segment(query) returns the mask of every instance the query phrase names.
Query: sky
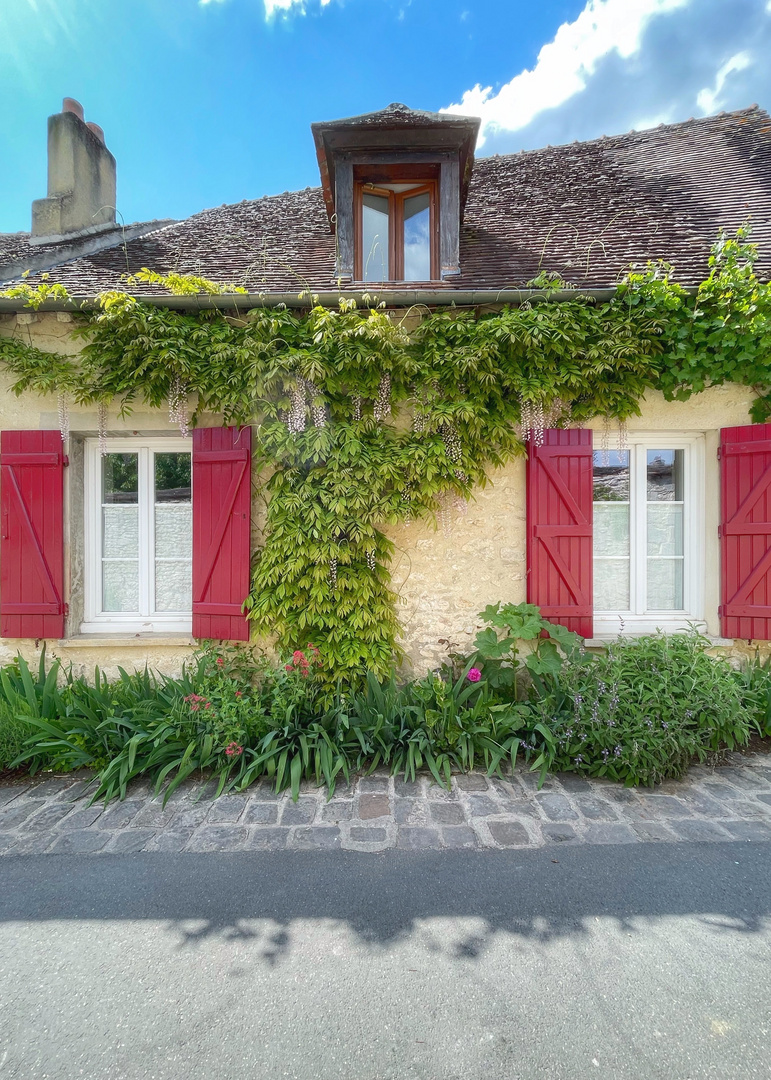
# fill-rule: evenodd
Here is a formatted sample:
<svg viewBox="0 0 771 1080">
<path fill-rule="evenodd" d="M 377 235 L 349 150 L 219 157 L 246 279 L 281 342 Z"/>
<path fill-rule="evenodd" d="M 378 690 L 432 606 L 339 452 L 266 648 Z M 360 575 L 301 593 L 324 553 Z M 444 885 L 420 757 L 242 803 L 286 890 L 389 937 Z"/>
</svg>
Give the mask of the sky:
<svg viewBox="0 0 771 1080">
<path fill-rule="evenodd" d="M 46 119 L 67 95 L 82 102 L 87 119 L 100 124 L 118 164 L 118 217 L 125 222 L 184 217 L 208 207 L 316 185 L 320 182 L 309 124 L 376 110 L 394 101 L 431 111 L 447 110 L 482 117 L 477 155 L 504 153 L 608 135 L 748 106 L 771 106 L 771 0 L 332 0 L 0 0 L 0 229 L 3 233 L 29 229 L 31 200 L 46 196 Z"/>
</svg>

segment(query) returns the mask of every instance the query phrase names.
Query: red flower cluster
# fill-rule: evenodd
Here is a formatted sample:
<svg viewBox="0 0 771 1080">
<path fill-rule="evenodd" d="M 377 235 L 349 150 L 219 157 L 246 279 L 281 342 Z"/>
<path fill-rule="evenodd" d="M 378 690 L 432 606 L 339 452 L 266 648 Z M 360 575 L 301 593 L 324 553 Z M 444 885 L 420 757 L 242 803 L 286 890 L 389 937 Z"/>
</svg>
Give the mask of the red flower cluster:
<svg viewBox="0 0 771 1080">
<path fill-rule="evenodd" d="M 217 657 L 216 660 L 216 664 L 220 667 L 224 666 L 225 660 L 221 657 Z"/>
<path fill-rule="evenodd" d="M 211 709 L 211 702 L 204 697 L 196 694 L 190 694 L 184 698 L 184 701 L 190 704 L 191 711 L 198 711 L 202 708 L 207 709 Z"/>
<path fill-rule="evenodd" d="M 287 672 L 299 671 L 302 676 L 307 678 L 310 672 L 311 663 L 320 664 L 320 653 L 318 648 L 314 645 L 309 643 L 307 647 L 311 654 L 310 660 L 303 650 L 294 650 L 291 662 L 284 665 Z"/>
<path fill-rule="evenodd" d="M 225 748 L 225 752 L 227 756 L 231 757 L 236 756 L 240 756 L 243 752 L 243 747 L 234 741 Z"/>
</svg>

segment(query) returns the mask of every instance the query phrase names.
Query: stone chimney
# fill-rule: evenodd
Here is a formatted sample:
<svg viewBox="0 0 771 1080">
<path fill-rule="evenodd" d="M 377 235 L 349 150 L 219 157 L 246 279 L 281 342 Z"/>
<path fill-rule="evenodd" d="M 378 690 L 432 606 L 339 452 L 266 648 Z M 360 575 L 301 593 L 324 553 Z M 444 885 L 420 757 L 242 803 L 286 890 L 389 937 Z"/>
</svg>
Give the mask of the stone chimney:
<svg viewBox="0 0 771 1080">
<path fill-rule="evenodd" d="M 64 98 L 62 112 L 48 117 L 48 196 L 32 202 L 32 243 L 40 244 L 99 233 L 116 227 L 116 161 L 105 145 L 103 131 L 97 124 L 84 122 L 83 107 L 74 99 Z"/>
</svg>

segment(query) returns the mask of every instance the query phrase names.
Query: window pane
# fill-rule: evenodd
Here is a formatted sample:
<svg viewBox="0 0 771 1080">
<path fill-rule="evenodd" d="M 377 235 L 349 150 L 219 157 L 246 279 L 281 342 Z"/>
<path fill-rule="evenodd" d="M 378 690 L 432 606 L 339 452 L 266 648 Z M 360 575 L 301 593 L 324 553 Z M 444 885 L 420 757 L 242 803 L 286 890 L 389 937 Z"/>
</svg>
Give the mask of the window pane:
<svg viewBox="0 0 771 1080">
<path fill-rule="evenodd" d="M 684 605 L 683 596 L 683 559 L 652 559 L 648 558 L 647 562 L 648 580 L 648 611 L 682 610 Z"/>
<path fill-rule="evenodd" d="M 111 506 L 103 507 L 103 557 L 108 558 L 138 558 L 138 506 Z"/>
<path fill-rule="evenodd" d="M 192 555 L 192 510 L 189 503 L 178 505 L 164 505 L 155 507 L 155 550 L 156 558 L 190 559 Z"/>
<path fill-rule="evenodd" d="M 599 558 L 594 560 L 594 609 L 600 611 L 615 611 L 624 612 L 629 610 L 630 604 L 630 564 L 628 559 L 609 559 Z"/>
<path fill-rule="evenodd" d="M 684 554 L 683 543 L 683 503 L 648 505 L 647 552 L 648 556 L 680 556 Z"/>
<path fill-rule="evenodd" d="M 430 194 L 426 193 L 404 199 L 404 281 L 428 281 L 431 277 L 430 210 Z"/>
<path fill-rule="evenodd" d="M 107 504 L 122 503 L 138 503 L 138 456 L 135 452 L 126 454 L 108 454 L 102 458 L 103 480 L 103 503 Z"/>
<path fill-rule="evenodd" d="M 628 501 L 630 488 L 629 451 L 594 451 L 593 456 L 594 502 L 618 502 Z"/>
<path fill-rule="evenodd" d="M 103 562 L 103 611 L 108 612 L 136 612 L 139 608 L 138 570 L 138 560 L 133 560 Z"/>
<path fill-rule="evenodd" d="M 629 506 L 625 503 L 597 503 L 594 507 L 594 515 L 593 544 L 595 556 L 629 556 Z"/>
<path fill-rule="evenodd" d="M 191 565 L 189 561 L 177 561 L 171 560 L 156 563 L 155 611 L 167 611 L 190 612 L 192 605 L 192 584 Z"/>
<path fill-rule="evenodd" d="M 363 281 L 386 281 L 389 277 L 388 259 L 389 245 L 389 201 L 387 197 L 370 194 L 365 192 L 362 196 L 362 275 Z"/>
<path fill-rule="evenodd" d="M 185 451 L 180 453 L 155 453 L 154 458 L 155 484 L 155 503 L 189 503 L 191 499 L 191 455 Z"/>
<path fill-rule="evenodd" d="M 684 452 L 680 450 L 647 450 L 647 501 L 679 501 L 683 499 L 683 462 Z"/>
</svg>

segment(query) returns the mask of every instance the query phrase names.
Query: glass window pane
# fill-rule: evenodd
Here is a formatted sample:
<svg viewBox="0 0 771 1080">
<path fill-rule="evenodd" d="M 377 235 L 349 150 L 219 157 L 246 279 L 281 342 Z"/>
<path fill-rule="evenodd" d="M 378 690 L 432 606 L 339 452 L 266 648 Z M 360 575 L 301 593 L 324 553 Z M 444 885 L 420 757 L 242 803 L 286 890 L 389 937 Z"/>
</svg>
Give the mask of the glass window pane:
<svg viewBox="0 0 771 1080">
<path fill-rule="evenodd" d="M 404 199 L 404 281 L 428 281 L 431 277 L 430 198 L 428 192 Z"/>
<path fill-rule="evenodd" d="M 683 559 L 666 559 L 648 558 L 647 563 L 647 571 L 648 611 L 682 610 L 684 605 L 683 596 Z"/>
<path fill-rule="evenodd" d="M 389 277 L 388 255 L 389 249 L 389 198 L 364 192 L 362 196 L 362 277 L 364 281 L 386 281 Z"/>
<path fill-rule="evenodd" d="M 683 462 L 684 452 L 680 450 L 647 450 L 647 501 L 681 501 L 683 497 Z"/>
<path fill-rule="evenodd" d="M 103 612 L 137 612 L 139 607 L 138 564 L 137 559 L 103 562 Z"/>
<path fill-rule="evenodd" d="M 630 551 L 629 540 L 629 506 L 625 503 L 597 503 L 594 507 L 593 547 L 595 556 L 628 556 Z"/>
<path fill-rule="evenodd" d="M 178 453 L 155 453 L 154 458 L 155 488 L 155 503 L 189 503 L 191 499 L 191 455 L 187 451 Z"/>
<path fill-rule="evenodd" d="M 138 558 L 138 506 L 117 506 L 111 505 L 103 508 L 103 557 L 108 558 Z"/>
<path fill-rule="evenodd" d="M 192 559 L 192 510 L 189 504 L 156 506 L 155 515 L 155 558 Z"/>
<path fill-rule="evenodd" d="M 629 451 L 594 451 L 593 458 L 594 502 L 621 502 L 629 500 L 630 486 Z"/>
<path fill-rule="evenodd" d="M 109 504 L 120 503 L 125 504 L 138 502 L 138 457 L 137 453 L 115 454 L 110 453 L 102 458 L 103 492 L 102 503 Z"/>
<path fill-rule="evenodd" d="M 630 564 L 628 559 L 606 559 L 600 558 L 594 560 L 594 608 L 598 611 L 609 611 L 628 612 L 630 605 Z"/>
<path fill-rule="evenodd" d="M 192 580 L 191 563 L 187 561 L 168 560 L 156 562 L 155 611 L 164 611 L 190 612 L 192 605 Z"/>
<path fill-rule="evenodd" d="M 647 552 L 648 556 L 679 556 L 684 554 L 683 541 L 683 503 L 648 505 Z"/>
</svg>

